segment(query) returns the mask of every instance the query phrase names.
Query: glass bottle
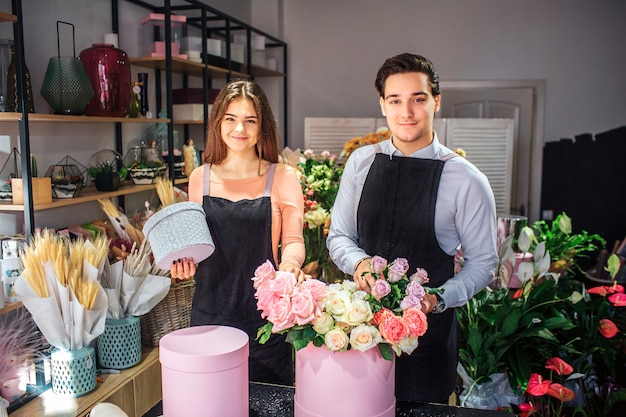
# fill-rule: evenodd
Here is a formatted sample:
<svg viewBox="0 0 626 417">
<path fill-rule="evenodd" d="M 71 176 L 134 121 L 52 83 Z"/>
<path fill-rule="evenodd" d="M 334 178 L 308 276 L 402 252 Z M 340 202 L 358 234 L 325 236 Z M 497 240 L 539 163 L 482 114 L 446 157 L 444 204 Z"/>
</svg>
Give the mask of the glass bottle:
<svg viewBox="0 0 626 417">
<path fill-rule="evenodd" d="M 141 92 L 143 88 L 142 85 L 143 83 L 136 81 L 135 80 L 132 84 L 131 94 L 131 98 L 129 106 L 128 115 L 131 118 L 137 118 L 141 113 Z"/>
<path fill-rule="evenodd" d="M 21 104 L 21 100 L 19 100 L 18 91 L 16 66 L 15 57 L 15 50 L 13 46 L 11 46 L 11 59 L 7 73 L 7 85 L 5 105 L 5 112 L 22 112 Z M 28 113 L 35 113 L 31 81 L 28 68 L 24 64 L 24 80 L 26 87 L 26 104 Z"/>
</svg>

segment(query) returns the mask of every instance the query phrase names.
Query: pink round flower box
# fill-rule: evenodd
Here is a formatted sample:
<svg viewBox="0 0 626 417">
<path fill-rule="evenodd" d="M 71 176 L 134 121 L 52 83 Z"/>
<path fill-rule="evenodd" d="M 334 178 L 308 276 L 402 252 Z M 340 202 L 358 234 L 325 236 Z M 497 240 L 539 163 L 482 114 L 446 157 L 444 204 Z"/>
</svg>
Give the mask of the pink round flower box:
<svg viewBox="0 0 626 417">
<path fill-rule="evenodd" d="M 396 412 L 395 385 L 395 356 L 392 361 L 386 360 L 381 356 L 378 347 L 364 352 L 353 350 L 342 352 L 333 352 L 324 346 L 320 348 L 310 345 L 296 352 L 294 417 L 323 417 L 327 416 L 360 417 L 364 416 L 379 417 L 395 417 Z"/>
<path fill-rule="evenodd" d="M 249 339 L 246 333 L 236 328 L 225 326 L 197 326 L 174 331 L 162 337 L 159 343 L 159 351 L 162 373 L 162 393 L 163 415 L 169 417 L 186 417 L 199 415 L 227 417 L 247 416 L 249 412 L 249 390 L 248 371 Z"/>
</svg>

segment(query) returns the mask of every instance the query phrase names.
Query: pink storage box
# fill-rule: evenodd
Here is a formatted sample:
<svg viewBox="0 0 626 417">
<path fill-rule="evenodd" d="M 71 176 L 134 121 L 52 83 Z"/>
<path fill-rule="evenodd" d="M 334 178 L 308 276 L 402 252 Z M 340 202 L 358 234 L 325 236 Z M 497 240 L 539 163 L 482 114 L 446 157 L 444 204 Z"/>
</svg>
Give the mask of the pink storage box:
<svg viewBox="0 0 626 417">
<path fill-rule="evenodd" d="M 162 373 L 162 393 L 163 415 L 169 417 L 186 417 L 198 415 L 208 416 L 233 417 L 249 416 L 249 384 L 248 371 L 249 339 L 246 333 L 236 328 L 225 326 L 197 326 L 174 331 L 162 337 L 159 343 L 159 351 Z"/>
<path fill-rule="evenodd" d="M 330 416 L 353 417 L 396 417 L 395 383 L 395 357 L 390 361 L 383 358 L 376 347 L 365 352 L 354 350 L 334 352 L 323 346 L 319 348 L 310 343 L 308 346 L 296 352 L 294 413 L 294 417 L 326 417 Z"/>
</svg>

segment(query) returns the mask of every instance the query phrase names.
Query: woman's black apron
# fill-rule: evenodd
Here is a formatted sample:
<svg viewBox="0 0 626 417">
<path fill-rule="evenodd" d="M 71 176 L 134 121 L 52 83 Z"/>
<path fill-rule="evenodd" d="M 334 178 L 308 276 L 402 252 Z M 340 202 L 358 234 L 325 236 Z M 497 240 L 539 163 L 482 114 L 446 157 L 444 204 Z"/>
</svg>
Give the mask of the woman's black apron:
<svg viewBox="0 0 626 417">
<path fill-rule="evenodd" d="M 251 381 L 293 385 L 293 370 L 291 346 L 285 340 L 285 336 L 273 335 L 263 346 L 256 341 L 257 330 L 266 323 L 257 309 L 252 278 L 257 267 L 269 259 L 274 263 L 273 258 L 271 229 L 272 221 L 272 210 L 270 196 L 276 165 L 272 164 L 268 170 L 264 196 L 253 200 L 231 201 L 227 199 L 209 196 L 210 165 L 206 165 L 204 170 L 203 207 L 206 214 L 206 218 L 215 246 L 214 254 L 200 263 L 196 275 L 196 284 L 191 313 L 191 325 L 227 325 L 244 330 L 250 338 L 249 377 Z"/>
<path fill-rule="evenodd" d="M 358 244 L 367 254 L 382 256 L 390 262 L 399 257 L 408 259 L 411 275 L 419 267 L 426 268 L 430 278 L 429 287 L 438 287 L 454 274 L 454 258 L 441 250 L 436 238 L 434 225 L 435 209 L 440 179 L 445 161 L 390 156 L 380 153 L 380 148 L 367 175 L 357 212 Z M 396 396 L 398 400 L 425 402 L 446 402 L 455 387 L 457 358 L 457 325 L 454 309 L 447 309 L 442 314 L 428 314 L 428 331 L 419 340 L 419 345 L 411 356 L 404 354 L 396 359 Z"/>
</svg>

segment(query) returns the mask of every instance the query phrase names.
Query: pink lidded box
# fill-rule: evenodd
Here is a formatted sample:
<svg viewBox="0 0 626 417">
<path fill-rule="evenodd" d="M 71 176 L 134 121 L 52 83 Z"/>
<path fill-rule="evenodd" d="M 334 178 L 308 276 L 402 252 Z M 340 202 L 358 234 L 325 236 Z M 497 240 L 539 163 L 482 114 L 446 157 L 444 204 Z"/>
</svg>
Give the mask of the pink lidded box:
<svg viewBox="0 0 626 417">
<path fill-rule="evenodd" d="M 159 354 L 162 372 L 162 393 L 163 415 L 169 417 L 185 417 L 197 415 L 228 417 L 249 416 L 249 384 L 248 371 L 249 339 L 246 333 L 233 327 L 212 325 L 191 327 L 174 331 L 162 337 L 159 343 Z"/>
</svg>

